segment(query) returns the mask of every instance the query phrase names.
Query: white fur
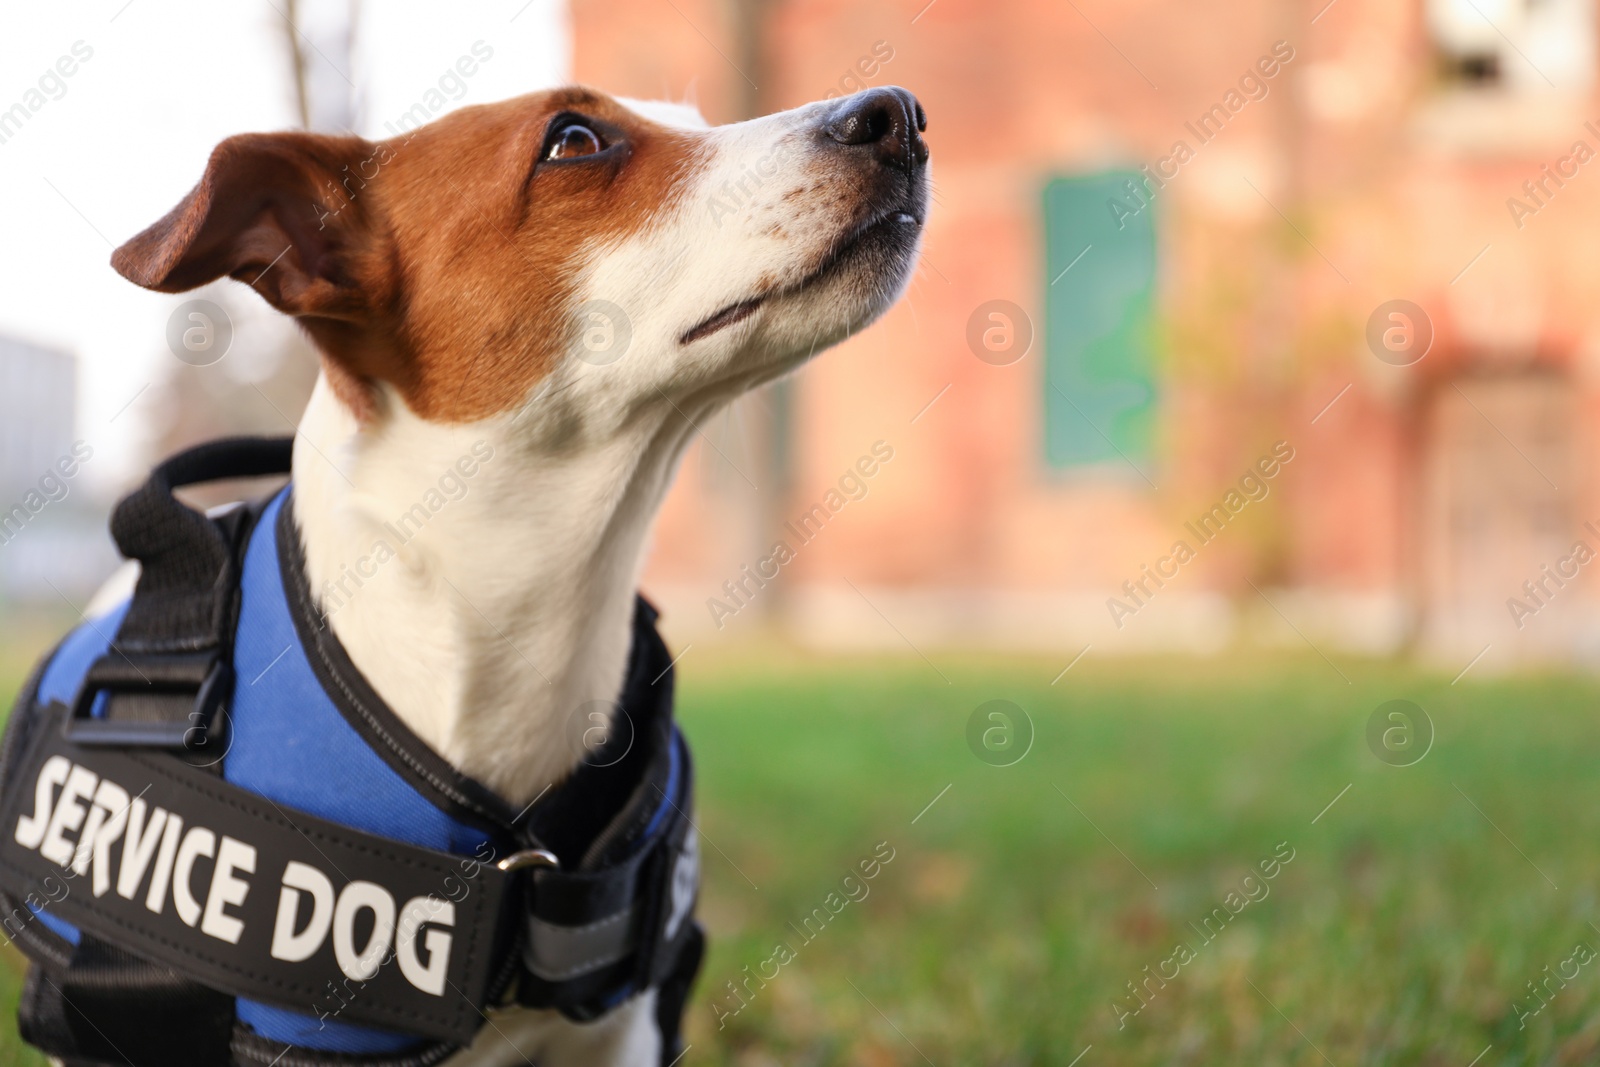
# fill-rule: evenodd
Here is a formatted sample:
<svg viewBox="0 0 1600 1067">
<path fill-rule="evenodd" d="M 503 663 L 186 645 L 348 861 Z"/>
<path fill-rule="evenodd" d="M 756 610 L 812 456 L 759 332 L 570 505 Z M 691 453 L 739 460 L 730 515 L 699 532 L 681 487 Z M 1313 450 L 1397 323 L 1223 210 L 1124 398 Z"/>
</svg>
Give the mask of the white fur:
<svg viewBox="0 0 1600 1067">
<path fill-rule="evenodd" d="M 521 805 L 564 776 L 576 762 L 570 747 L 552 743 L 564 721 L 589 702 L 616 698 L 626 657 L 632 606 L 648 530 L 682 453 L 708 415 L 753 385 L 777 376 L 881 313 L 897 292 L 860 297 L 827 289 L 777 296 L 745 320 L 695 344 L 679 344 L 682 332 L 730 304 L 755 294 L 760 278 L 795 284 L 838 236 L 822 208 L 782 200 L 790 190 L 814 180 L 798 129 L 817 115 L 814 106 L 712 131 L 699 177 L 643 234 L 593 252 L 581 278 L 581 304 L 600 299 L 623 309 L 631 324 L 631 343 L 622 357 L 601 366 L 587 361 L 578 329 L 567 354 L 519 410 L 466 425 L 444 425 L 419 418 L 392 392 L 384 393 L 380 417 L 362 426 L 320 380 L 302 421 L 294 458 L 295 500 L 311 585 L 355 664 L 408 726 L 464 771 Z M 481 441 L 493 448 L 461 499 L 448 503 L 404 546 L 386 531 Z M 756 189 L 756 199 L 717 223 L 712 204 L 719 187 L 779 152 L 788 167 Z M 347 577 L 380 540 L 399 552 L 358 587 Z M 785 239 L 763 232 L 775 218 L 790 225 Z"/>
<path fill-rule="evenodd" d="M 743 322 L 688 346 L 678 342 L 685 330 L 775 281 L 779 289 L 799 283 L 840 236 L 824 202 L 783 196 L 831 175 L 804 134 L 821 116 L 819 104 L 706 133 L 703 161 L 696 177 L 641 235 L 591 253 L 580 280 L 584 300 L 608 300 L 628 315 L 633 340 L 623 357 L 602 367 L 585 361 L 576 328 L 571 349 L 519 411 L 467 425 L 445 426 L 420 419 L 393 392 L 382 396 L 378 418 L 360 425 L 321 380 L 307 408 L 294 453 L 295 506 L 311 585 L 354 663 L 410 729 L 453 763 L 521 807 L 570 772 L 577 755 L 566 740 L 569 723 L 589 703 L 617 698 L 628 651 L 633 601 L 651 522 L 698 424 L 738 394 L 780 374 L 879 315 L 898 294 L 899 278 L 864 296 L 828 284 L 773 298 Z M 649 992 L 595 1023 L 579 1026 L 549 1012 L 497 1013 L 472 1047 L 449 1061 L 455 1067 L 507 1064 L 654 1064 L 660 1053 Z M 493 448 L 458 499 L 446 502 L 388 563 L 372 566 L 374 543 L 397 540 L 384 527 L 414 507 L 480 441 Z M 690 107 L 629 103 L 644 116 L 685 128 L 705 127 Z M 730 212 L 718 192 L 743 177 L 748 192 Z M 351 571 L 373 571 L 356 586 Z"/>
<path fill-rule="evenodd" d="M 688 102 L 654 101 L 618 97 L 618 101 L 643 117 L 674 128 L 700 130 L 709 128 L 709 124 L 697 107 Z"/>
</svg>

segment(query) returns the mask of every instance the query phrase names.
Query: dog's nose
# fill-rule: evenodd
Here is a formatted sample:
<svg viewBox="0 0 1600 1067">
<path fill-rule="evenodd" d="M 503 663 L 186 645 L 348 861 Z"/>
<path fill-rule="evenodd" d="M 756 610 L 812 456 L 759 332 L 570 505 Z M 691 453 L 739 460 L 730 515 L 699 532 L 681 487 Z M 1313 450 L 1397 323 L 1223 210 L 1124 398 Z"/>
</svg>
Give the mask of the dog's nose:
<svg viewBox="0 0 1600 1067">
<path fill-rule="evenodd" d="M 926 128 L 926 115 L 922 106 L 909 91 L 898 87 L 880 87 L 861 92 L 845 99 L 830 115 L 825 130 L 833 140 L 844 145 L 869 145 L 881 162 L 906 168 L 926 163 L 929 153 L 927 144 L 920 135 Z"/>
</svg>

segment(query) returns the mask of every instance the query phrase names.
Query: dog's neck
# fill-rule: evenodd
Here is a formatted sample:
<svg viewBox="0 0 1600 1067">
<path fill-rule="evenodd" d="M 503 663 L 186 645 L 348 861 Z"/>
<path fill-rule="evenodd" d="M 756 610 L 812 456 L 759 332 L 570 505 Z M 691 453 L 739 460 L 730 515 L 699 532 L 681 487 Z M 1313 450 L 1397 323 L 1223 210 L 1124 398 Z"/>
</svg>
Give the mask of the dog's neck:
<svg viewBox="0 0 1600 1067">
<path fill-rule="evenodd" d="M 599 702 L 619 697 L 629 650 L 635 589 L 650 525 L 692 428 L 669 408 L 636 412 L 625 428 L 596 445 L 575 446 L 570 432 L 531 433 L 511 417 L 465 426 L 444 426 L 417 419 L 394 399 L 386 417 L 370 425 L 359 424 L 323 380 L 318 382 L 294 448 L 295 507 L 310 588 L 354 664 L 407 726 L 458 768 L 520 807 L 569 774 L 582 755 L 571 726 Z M 529 410 L 517 420 L 546 420 L 551 412 Z"/>
</svg>

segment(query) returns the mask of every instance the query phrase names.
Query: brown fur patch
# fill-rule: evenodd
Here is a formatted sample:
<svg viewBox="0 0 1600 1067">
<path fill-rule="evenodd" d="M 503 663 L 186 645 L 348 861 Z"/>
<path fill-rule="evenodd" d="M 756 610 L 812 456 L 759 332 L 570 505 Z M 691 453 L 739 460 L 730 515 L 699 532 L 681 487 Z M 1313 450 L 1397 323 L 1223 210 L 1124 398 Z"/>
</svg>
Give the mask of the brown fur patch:
<svg viewBox="0 0 1600 1067">
<path fill-rule="evenodd" d="M 640 231 L 671 200 L 694 155 L 697 137 L 646 121 L 606 96 L 583 89 L 568 89 L 455 113 L 393 143 L 394 171 L 383 185 L 406 295 L 404 335 L 408 356 L 400 389 L 415 410 L 428 419 L 461 420 L 503 411 L 522 401 L 572 335 L 576 272 L 586 248 Z M 571 110 L 620 129 L 625 149 L 614 158 L 534 167 L 550 117 Z"/>
<path fill-rule="evenodd" d="M 373 383 L 391 383 L 417 415 L 437 421 L 466 421 L 513 409 L 551 367 L 578 325 L 573 315 L 577 271 L 587 248 L 641 231 L 674 198 L 695 161 L 702 137 L 648 121 L 602 93 L 569 87 L 458 111 L 407 135 L 378 143 L 305 134 L 250 135 L 228 139 L 214 153 L 200 184 L 167 216 L 116 251 L 112 263 L 126 278 L 160 291 L 179 292 L 226 275 L 250 282 L 275 306 L 298 318 L 324 354 L 331 387 L 360 418 L 373 417 Z M 612 141 L 606 152 L 582 160 L 539 165 L 549 120 L 563 111 L 582 115 Z"/>
</svg>

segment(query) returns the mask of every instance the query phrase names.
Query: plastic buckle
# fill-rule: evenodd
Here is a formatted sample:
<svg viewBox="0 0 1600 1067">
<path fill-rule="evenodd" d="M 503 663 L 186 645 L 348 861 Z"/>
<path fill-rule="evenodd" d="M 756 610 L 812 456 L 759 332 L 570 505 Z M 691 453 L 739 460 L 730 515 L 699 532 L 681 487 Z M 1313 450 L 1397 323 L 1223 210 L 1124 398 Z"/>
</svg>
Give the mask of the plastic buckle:
<svg viewBox="0 0 1600 1067">
<path fill-rule="evenodd" d="M 222 749 L 227 726 L 224 705 L 231 687 L 232 671 L 225 658 L 218 653 L 143 655 L 112 651 L 92 664 L 73 699 L 63 732 L 68 741 L 86 746 L 149 747 L 205 752 Z M 166 696 L 192 693 L 195 700 L 184 718 L 105 718 L 92 715 L 97 698 L 101 693 L 134 696 Z"/>
</svg>

